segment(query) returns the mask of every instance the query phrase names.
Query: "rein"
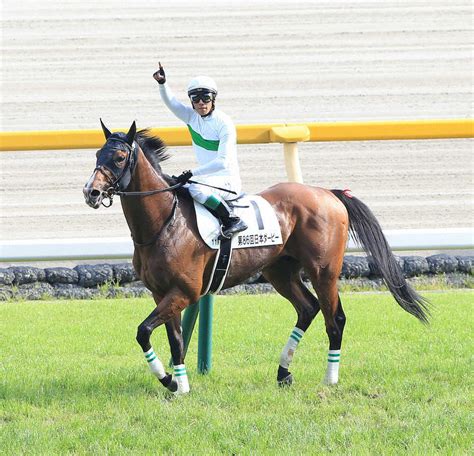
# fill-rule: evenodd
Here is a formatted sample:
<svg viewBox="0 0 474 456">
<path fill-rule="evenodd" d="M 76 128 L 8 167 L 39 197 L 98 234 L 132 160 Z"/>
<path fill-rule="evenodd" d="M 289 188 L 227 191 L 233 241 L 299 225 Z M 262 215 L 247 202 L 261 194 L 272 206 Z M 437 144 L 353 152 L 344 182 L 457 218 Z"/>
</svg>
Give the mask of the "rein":
<svg viewBox="0 0 474 456">
<path fill-rule="evenodd" d="M 183 186 L 185 184 L 181 183 L 176 184 L 166 188 L 162 189 L 147 191 L 141 191 L 129 192 L 114 190 L 113 193 L 119 196 L 147 196 L 151 195 L 168 191 L 172 191 Z"/>
<path fill-rule="evenodd" d="M 136 191 L 130 192 L 124 191 L 120 191 L 116 189 L 115 185 L 110 187 L 105 193 L 104 198 L 106 198 L 111 202 L 108 205 L 104 204 L 104 199 L 101 204 L 105 207 L 110 207 L 113 203 L 113 196 L 116 195 L 123 197 L 132 196 L 142 196 L 140 197 L 148 196 L 164 192 L 171 191 L 171 192 L 185 185 L 182 181 L 178 183 L 163 189 L 152 190 L 150 191 Z M 234 191 L 211 185 L 189 180 L 188 182 L 195 184 L 201 185 L 227 192 L 236 195 L 238 194 Z M 99 167 L 98 169 L 103 172 Z"/>
<path fill-rule="evenodd" d="M 168 191 L 172 191 L 185 185 L 185 182 L 180 182 L 164 189 L 155 190 L 147 191 L 140 191 L 132 192 L 118 191 L 114 189 L 113 194 L 120 196 L 147 196 L 159 193 Z M 192 180 L 188 180 L 188 182 L 194 184 L 201 185 L 223 191 L 225 191 L 232 194 L 237 195 L 237 193 L 231 190 L 203 183 L 197 182 Z"/>
<path fill-rule="evenodd" d="M 163 189 L 152 190 L 150 191 L 141 191 L 129 192 L 117 190 L 116 186 L 110 186 L 104 194 L 103 199 L 101 204 L 105 207 L 110 207 L 113 203 L 113 198 L 115 194 L 122 197 L 133 196 L 148 196 L 169 191 L 172 192 L 178 188 L 182 187 L 185 184 L 179 183 Z M 109 199 L 109 204 L 104 204 L 105 199 Z"/>
</svg>

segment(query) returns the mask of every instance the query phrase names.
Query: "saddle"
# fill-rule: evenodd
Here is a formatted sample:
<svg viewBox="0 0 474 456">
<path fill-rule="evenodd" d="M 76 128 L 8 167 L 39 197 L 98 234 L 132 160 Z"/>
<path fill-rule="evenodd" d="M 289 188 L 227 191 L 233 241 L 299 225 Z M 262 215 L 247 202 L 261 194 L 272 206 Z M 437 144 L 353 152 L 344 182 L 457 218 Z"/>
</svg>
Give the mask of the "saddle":
<svg viewBox="0 0 474 456">
<path fill-rule="evenodd" d="M 230 263 L 233 249 L 250 248 L 282 244 L 281 230 L 275 213 L 272 206 L 262 197 L 255 195 L 242 195 L 227 202 L 237 216 L 244 220 L 248 227 L 247 230 L 235 234 L 232 239 L 219 240 L 221 232 L 220 223 L 202 204 L 194 202 L 198 229 L 201 237 L 208 247 L 217 251 L 216 257 L 208 286 L 205 294 L 214 294 L 219 292 L 224 283 Z"/>
<path fill-rule="evenodd" d="M 249 195 L 245 194 L 227 202 L 237 216 L 244 220 L 248 227 L 246 230 L 236 234 L 232 240 L 232 248 L 245 248 L 258 247 L 270 245 L 277 245 L 282 243 L 280 227 L 275 213 L 271 205 L 262 197 L 255 195 Z M 200 204 L 194 201 L 198 229 L 202 239 L 212 249 L 219 249 L 221 241 L 219 240 L 220 230 L 220 225 L 218 220 L 204 207 Z"/>
</svg>

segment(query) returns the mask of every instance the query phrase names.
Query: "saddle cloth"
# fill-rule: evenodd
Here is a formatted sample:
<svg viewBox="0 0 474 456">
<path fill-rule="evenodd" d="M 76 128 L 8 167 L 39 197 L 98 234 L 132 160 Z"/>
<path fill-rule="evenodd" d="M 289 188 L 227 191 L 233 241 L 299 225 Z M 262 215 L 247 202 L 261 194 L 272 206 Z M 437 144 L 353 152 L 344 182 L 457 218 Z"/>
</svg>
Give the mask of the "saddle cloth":
<svg viewBox="0 0 474 456">
<path fill-rule="evenodd" d="M 232 249 L 248 248 L 282 244 L 281 230 L 275 213 L 271 205 L 262 197 L 255 195 L 245 195 L 238 199 L 228 202 L 233 208 L 235 214 L 245 221 L 248 226 L 247 230 L 240 232 L 233 236 L 232 243 Z M 195 207 L 198 229 L 203 240 L 212 249 L 219 249 L 220 241 L 218 238 L 221 233 L 219 221 L 203 206 L 195 201 L 194 203 Z"/>
</svg>

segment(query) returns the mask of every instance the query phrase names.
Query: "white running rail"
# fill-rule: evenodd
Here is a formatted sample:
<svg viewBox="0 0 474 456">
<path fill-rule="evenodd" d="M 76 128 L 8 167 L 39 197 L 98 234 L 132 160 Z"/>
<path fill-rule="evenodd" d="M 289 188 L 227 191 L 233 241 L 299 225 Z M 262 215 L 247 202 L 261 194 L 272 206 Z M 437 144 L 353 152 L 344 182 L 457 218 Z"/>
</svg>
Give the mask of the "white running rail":
<svg viewBox="0 0 474 456">
<path fill-rule="evenodd" d="M 15 240 L 0 241 L 0 262 L 76 260 L 121 259 L 130 259 L 133 254 L 133 244 L 130 237 L 117 237 L 113 238 L 89 238 L 55 239 Z M 474 228 L 452 228 L 450 229 L 423 229 L 385 230 L 384 232 L 393 251 L 431 250 L 474 249 Z M 347 252 L 362 251 L 350 240 L 348 246 Z"/>
</svg>

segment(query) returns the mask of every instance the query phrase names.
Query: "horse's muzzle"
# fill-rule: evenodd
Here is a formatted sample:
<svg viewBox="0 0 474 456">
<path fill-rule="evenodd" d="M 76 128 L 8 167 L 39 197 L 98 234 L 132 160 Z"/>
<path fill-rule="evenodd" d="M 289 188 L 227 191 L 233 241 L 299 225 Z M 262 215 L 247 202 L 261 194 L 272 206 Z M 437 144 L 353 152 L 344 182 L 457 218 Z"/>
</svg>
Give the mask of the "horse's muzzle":
<svg viewBox="0 0 474 456">
<path fill-rule="evenodd" d="M 83 187 L 83 192 L 86 203 L 91 207 L 95 209 L 99 208 L 102 202 L 103 198 L 103 194 L 104 193 L 99 190 L 92 188 L 87 185 Z"/>
</svg>

